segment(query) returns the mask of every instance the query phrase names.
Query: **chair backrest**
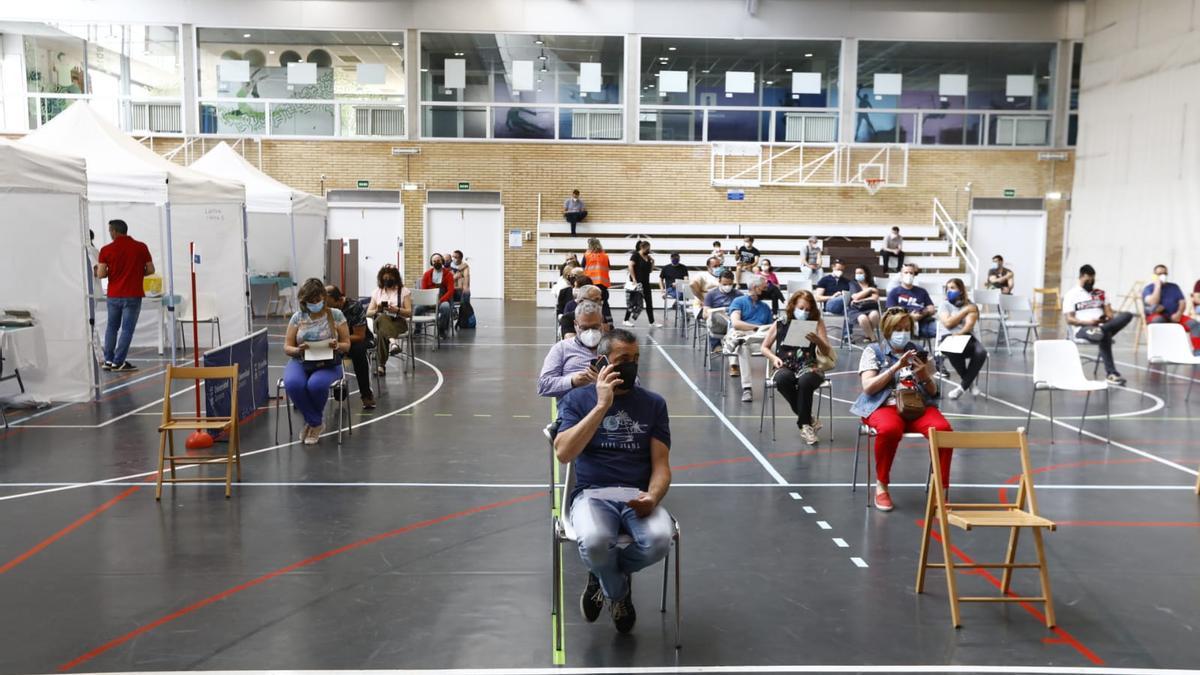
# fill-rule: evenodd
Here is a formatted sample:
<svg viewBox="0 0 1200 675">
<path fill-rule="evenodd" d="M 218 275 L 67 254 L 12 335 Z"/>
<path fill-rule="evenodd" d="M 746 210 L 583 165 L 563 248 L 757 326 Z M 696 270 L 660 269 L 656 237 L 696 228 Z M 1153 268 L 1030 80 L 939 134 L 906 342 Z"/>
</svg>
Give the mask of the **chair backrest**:
<svg viewBox="0 0 1200 675">
<path fill-rule="evenodd" d="M 216 318 L 218 314 L 215 294 L 209 293 L 198 293 L 196 297 L 197 307 L 197 321 L 206 321 Z"/>
<path fill-rule="evenodd" d="M 227 366 L 207 366 L 203 367 L 183 366 L 177 366 L 168 364 L 164 381 L 163 414 L 162 419 L 164 423 L 169 422 L 172 418 L 172 382 L 183 380 L 201 381 L 224 380 L 229 381 L 230 397 L 230 415 L 236 418 L 238 409 L 237 396 L 238 365 L 234 364 Z M 197 417 L 202 416 L 199 410 L 195 412 Z"/>
<path fill-rule="evenodd" d="M 1149 359 L 1178 363 L 1190 363 L 1193 359 L 1192 343 L 1188 333 L 1182 325 L 1170 323 L 1153 323 L 1147 325 L 1147 350 Z"/>
<path fill-rule="evenodd" d="M 976 305 L 981 306 L 981 311 L 983 306 L 999 307 L 1001 300 L 1001 292 L 997 289 L 975 289 L 972 294 L 972 298 Z"/>
<path fill-rule="evenodd" d="M 547 439 L 550 453 L 549 492 L 552 504 L 555 505 L 555 490 L 557 486 L 557 477 L 555 469 L 558 464 L 558 460 L 554 449 L 555 426 L 552 422 L 543 429 L 543 434 Z M 574 486 L 574 461 L 566 464 L 564 471 L 562 492 L 557 503 L 560 517 L 566 520 L 569 516 L 569 496 Z"/>
<path fill-rule="evenodd" d="M 1007 318 L 1016 321 L 1031 321 L 1036 323 L 1038 318 L 1033 309 L 1032 301 L 1022 296 L 1001 294 L 999 298 L 1001 309 Z"/>
<path fill-rule="evenodd" d="M 942 448 L 954 448 L 956 459 L 962 451 L 985 450 L 1000 452 L 1014 452 L 1018 454 L 1021 468 L 1017 497 L 1014 502 L 1005 504 L 979 503 L 980 505 L 992 506 L 998 509 L 1017 508 L 1034 515 L 1038 514 L 1036 498 L 1033 489 L 1032 472 L 1027 443 L 1026 430 L 1022 426 L 1014 431 L 998 432 L 964 432 L 929 430 L 929 452 L 934 468 L 931 479 L 935 482 L 935 493 L 939 502 L 944 502 L 945 486 L 941 480 L 940 454 L 938 450 Z"/>
<path fill-rule="evenodd" d="M 1057 311 L 1061 309 L 1061 301 L 1059 289 L 1055 288 L 1033 288 L 1034 300 L 1034 306 L 1035 312 L 1039 312 L 1045 309 L 1051 309 Z"/>
<path fill-rule="evenodd" d="M 434 306 L 438 304 L 440 289 L 412 289 L 412 303 L 414 307 L 423 306 Z"/>
<path fill-rule="evenodd" d="M 688 284 L 686 280 L 680 279 L 674 282 L 673 286 L 679 299 L 682 300 L 686 297 L 686 292 L 688 289 Z"/>
<path fill-rule="evenodd" d="M 1077 346 L 1071 340 L 1036 340 L 1034 346 L 1033 381 L 1052 385 L 1063 384 L 1072 384 L 1089 381 L 1084 373 Z"/>
<path fill-rule="evenodd" d="M 797 279 L 793 278 L 786 282 L 786 297 L 790 298 L 791 295 L 800 290 L 806 290 L 811 292 L 812 288 L 813 288 L 811 278 L 805 278 Z"/>
</svg>

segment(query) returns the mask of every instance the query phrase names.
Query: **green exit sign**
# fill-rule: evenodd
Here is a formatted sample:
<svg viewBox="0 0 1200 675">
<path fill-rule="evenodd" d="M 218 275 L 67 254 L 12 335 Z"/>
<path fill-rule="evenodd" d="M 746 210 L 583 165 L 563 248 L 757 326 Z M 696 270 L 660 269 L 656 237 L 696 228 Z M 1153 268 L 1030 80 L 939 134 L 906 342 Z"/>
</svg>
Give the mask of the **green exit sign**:
<svg viewBox="0 0 1200 675">
<path fill-rule="evenodd" d="M 369 189 L 369 180 L 357 180 L 357 189 Z"/>
<path fill-rule="evenodd" d="M 1011 198 L 1016 196 L 1016 190 L 1014 189 L 1008 188 L 1003 190 L 1003 196 L 1007 198 Z"/>
<path fill-rule="evenodd" d="M 465 191 L 466 190 L 470 190 L 470 183 L 465 181 L 457 183 L 457 189 Z"/>
</svg>

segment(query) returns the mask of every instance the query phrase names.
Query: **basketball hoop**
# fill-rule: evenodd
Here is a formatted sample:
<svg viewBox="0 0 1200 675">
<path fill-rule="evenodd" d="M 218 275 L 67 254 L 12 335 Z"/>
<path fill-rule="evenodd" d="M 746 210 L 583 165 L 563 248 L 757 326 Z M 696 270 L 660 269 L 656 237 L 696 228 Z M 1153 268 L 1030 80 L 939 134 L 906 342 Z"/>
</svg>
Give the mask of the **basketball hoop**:
<svg viewBox="0 0 1200 675">
<path fill-rule="evenodd" d="M 866 178 L 864 181 L 864 186 L 870 195 L 875 195 L 884 184 L 885 182 L 883 178 Z"/>
</svg>

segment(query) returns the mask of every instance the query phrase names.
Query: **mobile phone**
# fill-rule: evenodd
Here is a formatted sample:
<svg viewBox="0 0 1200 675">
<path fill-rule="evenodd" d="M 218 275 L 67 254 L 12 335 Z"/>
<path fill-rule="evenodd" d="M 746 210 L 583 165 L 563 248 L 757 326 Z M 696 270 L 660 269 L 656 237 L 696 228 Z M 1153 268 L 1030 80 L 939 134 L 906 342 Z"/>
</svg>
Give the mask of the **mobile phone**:
<svg viewBox="0 0 1200 675">
<path fill-rule="evenodd" d="M 381 301 L 379 304 L 381 308 L 387 308 L 390 302 L 386 301 Z"/>
<path fill-rule="evenodd" d="M 918 350 L 916 353 L 916 358 L 923 362 L 928 360 L 929 353 L 924 350 Z"/>
<path fill-rule="evenodd" d="M 608 366 L 609 364 L 607 357 L 602 355 L 591 361 L 591 365 L 597 372 Z"/>
</svg>

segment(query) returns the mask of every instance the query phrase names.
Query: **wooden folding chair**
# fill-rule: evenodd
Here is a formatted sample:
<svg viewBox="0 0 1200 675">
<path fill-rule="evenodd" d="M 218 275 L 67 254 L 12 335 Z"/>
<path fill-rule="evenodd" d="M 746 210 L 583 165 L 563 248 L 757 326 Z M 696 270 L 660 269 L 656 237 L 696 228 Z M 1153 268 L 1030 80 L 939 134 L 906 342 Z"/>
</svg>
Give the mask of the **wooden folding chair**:
<svg viewBox="0 0 1200 675">
<path fill-rule="evenodd" d="M 161 500 L 163 483 L 202 482 L 225 481 L 225 497 L 230 498 L 234 467 L 236 466 L 237 480 L 241 481 L 240 464 L 240 435 L 238 419 L 237 385 L 238 369 L 236 364 L 222 367 L 178 367 L 168 364 L 164 391 L 162 424 L 158 428 L 160 435 L 159 457 L 157 473 L 156 500 Z M 230 389 L 230 403 L 231 417 L 213 417 L 201 416 L 198 411 L 192 416 L 175 416 L 171 409 L 172 382 L 177 380 L 210 381 L 226 380 Z M 193 430 L 227 432 L 228 438 L 225 454 L 190 454 L 176 455 L 173 432 Z M 225 464 L 225 477 L 202 477 L 179 478 L 176 474 L 177 465 Z M 164 467 L 169 463 L 170 478 L 164 478 Z"/>
<path fill-rule="evenodd" d="M 934 488 L 929 494 L 925 514 L 915 592 L 923 592 L 927 568 L 945 568 L 953 624 L 956 629 L 961 626 L 958 602 L 1040 602 L 1044 604 L 1044 612 L 1047 628 L 1055 627 L 1055 617 L 1041 529 L 1056 530 L 1056 523 L 1039 515 L 1033 486 L 1027 442 L 1024 427 L 1012 432 L 940 432 L 930 428 L 929 441 Z M 1016 500 L 1010 503 L 950 503 L 946 501 L 946 487 L 942 479 L 938 448 L 954 448 L 957 453 L 963 450 L 1019 450 L 1022 470 Z M 949 525 L 969 531 L 975 528 L 1010 528 L 1009 538 L 1004 563 L 955 563 Z M 985 569 L 1002 568 L 1001 596 L 964 597 L 958 594 L 956 572 L 960 569 Z M 1041 596 L 1019 596 L 1010 592 L 1012 572 L 1017 569 L 1038 569 L 1041 587 Z M 1016 563 L 1015 558 L 1020 528 L 1031 528 L 1037 559 L 1037 563 Z M 935 518 L 939 526 L 944 563 L 928 562 L 932 525 Z"/>
</svg>

